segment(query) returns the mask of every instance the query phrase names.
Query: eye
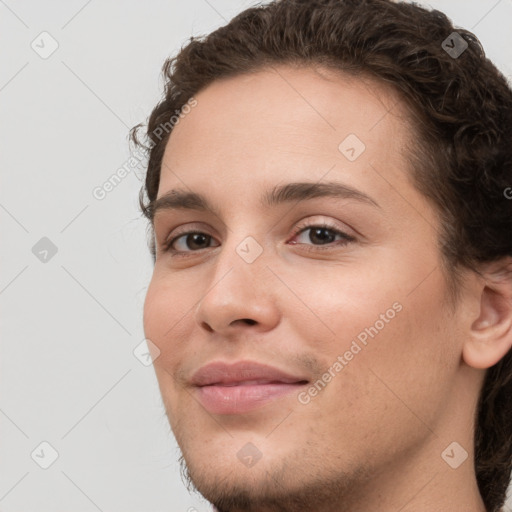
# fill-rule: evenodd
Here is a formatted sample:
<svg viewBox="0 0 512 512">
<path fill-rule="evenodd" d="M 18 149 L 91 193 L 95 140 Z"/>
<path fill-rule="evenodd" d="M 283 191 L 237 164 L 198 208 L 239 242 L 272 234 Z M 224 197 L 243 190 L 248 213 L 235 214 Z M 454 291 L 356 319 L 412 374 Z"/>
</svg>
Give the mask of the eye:
<svg viewBox="0 0 512 512">
<path fill-rule="evenodd" d="M 327 224 L 323 223 L 321 224 L 315 224 L 299 227 L 294 235 L 294 239 L 299 239 L 299 242 L 291 240 L 292 245 L 299 244 L 304 244 L 308 245 L 310 242 L 314 246 L 329 246 L 324 249 L 332 248 L 333 244 L 336 246 L 345 245 L 355 240 L 354 237 Z M 336 243 L 336 237 L 338 237 L 338 243 Z M 315 249 L 307 249 L 310 250 L 317 250 Z"/>
<path fill-rule="evenodd" d="M 213 237 L 205 233 L 198 231 L 189 231 L 175 237 L 164 244 L 164 250 L 172 253 L 195 252 L 201 249 L 208 248 L 208 244 L 213 240 Z M 181 244 L 181 247 L 175 247 Z"/>
<path fill-rule="evenodd" d="M 289 242 L 293 245 L 314 245 L 305 250 L 316 250 L 331 249 L 337 246 L 342 246 L 356 240 L 354 237 L 326 223 L 317 224 L 303 225 L 298 227 L 293 234 L 293 239 Z M 169 252 L 175 256 L 185 256 L 193 252 L 211 247 L 211 242 L 215 240 L 212 236 L 200 231 L 188 231 L 179 234 L 163 244 L 163 248 L 164 252 Z M 310 232 L 308 237 L 305 233 Z M 218 242 L 214 247 L 219 246 Z"/>
</svg>

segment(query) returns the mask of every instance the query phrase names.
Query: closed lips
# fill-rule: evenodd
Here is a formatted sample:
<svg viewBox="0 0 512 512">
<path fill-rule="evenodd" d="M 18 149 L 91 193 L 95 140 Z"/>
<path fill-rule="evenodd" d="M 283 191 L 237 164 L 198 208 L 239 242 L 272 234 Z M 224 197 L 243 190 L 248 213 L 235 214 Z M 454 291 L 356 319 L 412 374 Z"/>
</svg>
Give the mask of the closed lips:
<svg viewBox="0 0 512 512">
<path fill-rule="evenodd" d="M 275 384 L 302 384 L 307 383 L 307 381 L 283 380 L 264 380 L 259 379 L 259 380 L 236 381 L 234 382 L 219 382 L 205 385 L 220 385 L 228 387 L 230 386 L 245 385 L 252 385 Z"/>
<path fill-rule="evenodd" d="M 252 361 L 240 361 L 233 363 L 229 363 L 218 361 L 206 365 L 200 368 L 191 378 L 191 384 L 195 386 L 209 386 L 213 385 L 226 386 L 251 385 L 278 384 L 303 384 L 309 382 L 305 376 L 295 376 L 277 368 Z"/>
<path fill-rule="evenodd" d="M 309 382 L 305 376 L 293 374 L 284 370 L 253 361 L 244 360 L 232 363 L 220 361 L 213 362 L 201 368 L 193 375 L 191 382 L 194 386 L 197 394 L 197 398 L 204 408 L 212 414 L 225 415 L 242 415 L 260 409 L 276 400 L 292 395 L 300 385 Z"/>
</svg>

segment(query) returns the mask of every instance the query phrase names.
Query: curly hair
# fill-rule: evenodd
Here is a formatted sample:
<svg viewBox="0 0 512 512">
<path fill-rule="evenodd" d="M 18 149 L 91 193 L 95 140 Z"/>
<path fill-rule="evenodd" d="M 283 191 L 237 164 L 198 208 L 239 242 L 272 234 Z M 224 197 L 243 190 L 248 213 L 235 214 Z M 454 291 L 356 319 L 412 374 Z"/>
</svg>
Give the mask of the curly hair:
<svg viewBox="0 0 512 512">
<path fill-rule="evenodd" d="M 418 144 L 410 148 L 411 179 L 416 187 L 435 207 L 440 220 L 439 244 L 448 282 L 456 298 L 461 268 L 468 268 L 478 272 L 479 264 L 497 261 L 512 254 L 512 200 L 507 201 L 504 192 L 512 183 L 512 92 L 505 78 L 486 56 L 476 36 L 469 31 L 455 28 L 446 15 L 436 10 L 428 10 L 414 3 L 397 3 L 391 0 L 277 0 L 249 8 L 209 35 L 190 39 L 173 58 L 167 59 L 162 69 L 165 82 L 164 97 L 153 110 L 146 124 L 138 124 L 130 132 L 131 141 L 147 155 L 147 174 L 139 198 L 142 213 L 152 222 L 152 205 L 157 196 L 164 150 L 173 128 L 168 119 L 183 108 L 197 93 L 216 80 L 253 72 L 279 64 L 302 66 L 322 65 L 356 76 L 369 76 L 394 88 L 408 108 Z M 487 370 L 477 406 L 474 429 L 476 478 L 488 512 L 499 512 L 505 501 L 512 467 L 512 354 L 510 350 L 497 364 Z M 463 51 L 454 55 L 455 40 Z M 155 261 L 154 238 L 150 249 Z"/>
</svg>

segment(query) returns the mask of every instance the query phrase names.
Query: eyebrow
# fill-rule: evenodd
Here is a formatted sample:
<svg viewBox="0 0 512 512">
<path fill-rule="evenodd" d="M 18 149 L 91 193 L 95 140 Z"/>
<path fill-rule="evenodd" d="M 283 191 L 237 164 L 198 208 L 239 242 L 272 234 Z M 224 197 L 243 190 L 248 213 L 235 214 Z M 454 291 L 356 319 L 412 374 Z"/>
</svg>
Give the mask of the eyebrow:
<svg viewBox="0 0 512 512">
<path fill-rule="evenodd" d="M 380 206 L 374 199 L 360 191 L 347 185 L 336 182 L 325 182 L 321 183 L 307 182 L 295 182 L 276 186 L 264 194 L 261 199 L 262 206 L 269 207 L 274 207 L 281 204 L 309 200 L 321 197 L 328 197 L 342 199 L 352 199 L 380 208 Z M 185 209 L 209 211 L 219 215 L 218 211 L 205 196 L 198 193 L 175 189 L 166 193 L 159 198 L 150 202 L 148 206 L 149 214 L 152 223 L 157 212 L 170 210 Z"/>
</svg>

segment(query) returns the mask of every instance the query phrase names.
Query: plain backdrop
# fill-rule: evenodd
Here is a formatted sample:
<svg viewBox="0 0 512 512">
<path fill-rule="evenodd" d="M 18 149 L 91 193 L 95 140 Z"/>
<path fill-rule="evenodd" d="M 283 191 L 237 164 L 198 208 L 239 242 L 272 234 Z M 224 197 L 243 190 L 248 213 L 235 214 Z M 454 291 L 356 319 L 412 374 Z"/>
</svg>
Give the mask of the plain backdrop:
<svg viewBox="0 0 512 512">
<path fill-rule="evenodd" d="M 153 369 L 143 357 L 142 307 L 153 265 L 146 244 L 146 224 L 137 207 L 143 169 L 133 169 L 100 200 L 94 194 L 129 158 L 128 129 L 146 118 L 162 93 L 160 70 L 165 58 L 176 52 L 191 36 L 209 33 L 255 2 L 238 0 L 142 1 L 83 0 L 39 1 L 0 0 L 0 96 L 1 166 L 0 211 L 2 248 L 0 266 L 1 335 L 0 374 L 0 511 L 5 512 L 145 512 L 209 510 L 208 504 L 199 495 L 190 495 L 180 477 L 177 446 L 168 426 Z M 458 25 L 476 32 L 489 56 L 508 77 L 512 77 L 512 0 L 433 0 L 424 3 L 447 13 Z"/>
</svg>

